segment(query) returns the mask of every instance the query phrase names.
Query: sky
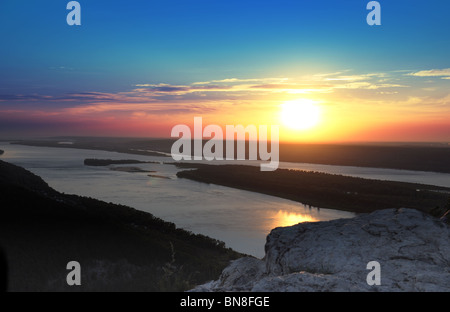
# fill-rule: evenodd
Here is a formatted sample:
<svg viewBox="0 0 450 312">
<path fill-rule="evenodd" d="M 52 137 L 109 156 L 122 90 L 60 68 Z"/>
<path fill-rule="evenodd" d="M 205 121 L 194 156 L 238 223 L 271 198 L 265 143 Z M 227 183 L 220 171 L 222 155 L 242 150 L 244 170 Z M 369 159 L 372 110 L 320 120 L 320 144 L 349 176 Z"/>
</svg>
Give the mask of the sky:
<svg viewBox="0 0 450 312">
<path fill-rule="evenodd" d="M 170 137 L 171 129 L 178 124 L 192 125 L 195 117 L 203 117 L 203 125 L 280 125 L 280 141 L 299 142 L 361 142 L 414 141 L 450 142 L 450 36 L 449 1 L 381 0 L 381 26 L 368 26 L 367 21 L 367 0 L 267 1 L 167 0 L 163 1 L 143 0 L 81 0 L 81 26 L 69 26 L 66 21 L 68 1 L 44 0 L 37 1 L 1 0 L 0 8 L 0 138 L 51 136 L 101 136 Z M 301 124 L 314 118 L 318 119 L 307 127 L 294 127 L 293 123 Z M 318 110 L 317 116 L 313 116 L 306 102 Z"/>
</svg>

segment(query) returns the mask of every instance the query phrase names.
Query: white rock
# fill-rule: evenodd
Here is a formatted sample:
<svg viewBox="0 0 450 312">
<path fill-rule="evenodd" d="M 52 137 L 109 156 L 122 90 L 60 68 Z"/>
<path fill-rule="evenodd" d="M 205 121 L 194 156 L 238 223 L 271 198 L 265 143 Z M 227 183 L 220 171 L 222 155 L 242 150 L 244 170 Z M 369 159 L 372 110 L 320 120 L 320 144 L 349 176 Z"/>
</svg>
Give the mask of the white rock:
<svg viewBox="0 0 450 312">
<path fill-rule="evenodd" d="M 433 217 L 413 209 L 388 209 L 374 212 L 370 214 L 363 214 L 351 219 L 341 219 L 324 222 L 304 223 L 289 227 L 275 229 L 268 235 L 266 245 L 266 257 L 262 260 L 248 257 L 237 260 L 224 270 L 219 280 L 198 287 L 193 291 L 376 291 L 450 291 L 450 234 L 448 225 Z M 366 268 L 369 261 L 379 261 L 381 268 L 381 285 L 369 286 L 366 281 L 367 276 L 371 271 Z"/>
</svg>

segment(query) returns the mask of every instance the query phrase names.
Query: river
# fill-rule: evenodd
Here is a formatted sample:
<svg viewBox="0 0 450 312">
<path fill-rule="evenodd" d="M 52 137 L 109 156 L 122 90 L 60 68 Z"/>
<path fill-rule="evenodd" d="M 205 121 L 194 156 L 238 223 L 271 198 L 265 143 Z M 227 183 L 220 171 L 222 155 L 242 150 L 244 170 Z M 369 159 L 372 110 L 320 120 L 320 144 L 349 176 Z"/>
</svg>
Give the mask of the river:
<svg viewBox="0 0 450 312">
<path fill-rule="evenodd" d="M 176 177 L 176 173 L 181 170 L 172 165 L 162 164 L 171 158 L 127 154 L 112 152 L 68 148 L 56 148 L 13 145 L 0 141 L 0 149 L 5 151 L 0 159 L 23 167 L 40 176 L 52 187 L 60 192 L 90 197 L 118 204 L 123 204 L 152 214 L 166 221 L 173 222 L 179 227 L 193 232 L 203 234 L 224 241 L 228 247 L 260 258 L 264 256 L 264 246 L 266 237 L 270 230 L 279 226 L 286 226 L 306 221 L 325 221 L 340 218 L 354 217 L 353 213 L 335 210 L 311 207 L 292 201 L 262 194 L 211 184 L 206 184 Z M 367 178 L 399 180 L 445 186 L 450 187 L 450 174 L 444 174 L 397 170 L 286 163 L 280 163 L 280 168 L 298 169 L 359 176 Z M 132 173 L 112 170 L 108 167 L 95 167 L 85 166 L 83 162 L 86 158 L 109 159 L 133 159 L 160 162 L 153 164 L 121 165 L 124 167 L 131 166 L 153 171 L 156 176 L 150 177 L 149 173 L 141 172 Z"/>
</svg>

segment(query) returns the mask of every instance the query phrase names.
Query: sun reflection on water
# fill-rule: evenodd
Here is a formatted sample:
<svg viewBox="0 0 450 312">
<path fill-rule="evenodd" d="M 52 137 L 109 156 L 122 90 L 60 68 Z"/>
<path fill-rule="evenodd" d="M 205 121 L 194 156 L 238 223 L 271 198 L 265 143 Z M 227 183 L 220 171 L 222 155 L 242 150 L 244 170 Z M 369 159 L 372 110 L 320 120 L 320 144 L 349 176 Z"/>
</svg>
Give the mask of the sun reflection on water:
<svg viewBox="0 0 450 312">
<path fill-rule="evenodd" d="M 291 212 L 284 210 L 280 210 L 275 214 L 273 215 L 272 219 L 273 221 L 272 228 L 278 227 L 282 227 L 291 226 L 299 223 L 306 222 L 315 222 L 320 221 L 310 215 L 302 213 Z"/>
</svg>

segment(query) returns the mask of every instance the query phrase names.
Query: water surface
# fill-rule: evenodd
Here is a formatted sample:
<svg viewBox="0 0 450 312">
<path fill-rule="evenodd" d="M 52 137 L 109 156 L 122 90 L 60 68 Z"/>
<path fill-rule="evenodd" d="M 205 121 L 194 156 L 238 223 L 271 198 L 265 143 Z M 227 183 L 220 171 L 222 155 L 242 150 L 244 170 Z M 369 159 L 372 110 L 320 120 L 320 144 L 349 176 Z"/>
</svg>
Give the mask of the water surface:
<svg viewBox="0 0 450 312">
<path fill-rule="evenodd" d="M 296 202 L 275 197 L 217 185 L 201 183 L 185 179 L 177 179 L 176 174 L 180 169 L 172 165 L 162 164 L 169 159 L 165 157 L 144 156 L 102 151 L 62 148 L 36 147 L 0 143 L 0 148 L 6 152 L 0 159 L 23 167 L 40 176 L 53 188 L 64 193 L 91 197 L 113 203 L 126 205 L 152 214 L 166 221 L 174 222 L 178 227 L 197 233 L 203 234 L 225 242 L 227 246 L 241 252 L 263 258 L 266 235 L 275 227 L 292 225 L 304 221 L 323 221 L 341 218 L 354 217 L 353 213 L 334 210 L 313 208 Z M 108 167 L 93 167 L 84 165 L 85 158 L 110 159 L 135 159 L 145 161 L 156 161 L 161 163 L 146 164 L 120 165 L 124 167 L 138 167 L 144 170 L 157 171 L 152 173 L 138 172 L 132 173 L 112 170 Z M 154 175 L 161 177 L 150 177 L 149 174 Z"/>
</svg>

